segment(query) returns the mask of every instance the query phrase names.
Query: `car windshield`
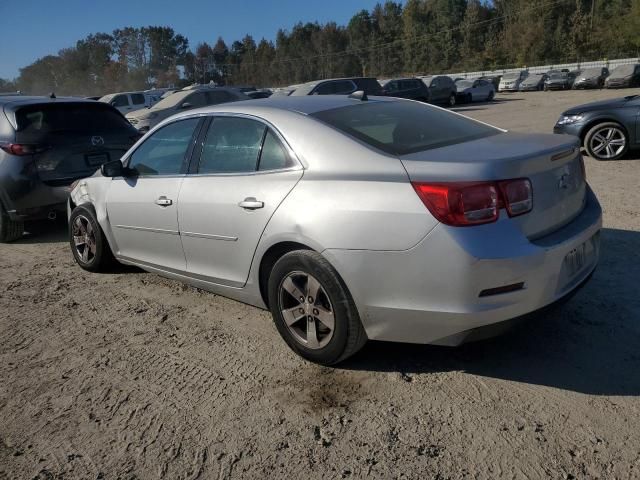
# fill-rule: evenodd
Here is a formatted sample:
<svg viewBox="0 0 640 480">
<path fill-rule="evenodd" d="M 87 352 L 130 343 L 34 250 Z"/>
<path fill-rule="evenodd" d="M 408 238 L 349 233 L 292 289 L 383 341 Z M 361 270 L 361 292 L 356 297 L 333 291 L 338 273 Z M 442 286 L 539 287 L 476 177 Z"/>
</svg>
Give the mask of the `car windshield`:
<svg viewBox="0 0 640 480">
<path fill-rule="evenodd" d="M 471 80 L 458 80 L 456 83 L 457 86 L 463 88 L 467 88 L 472 87 L 474 82 Z"/>
<path fill-rule="evenodd" d="M 623 65 L 614 69 L 611 73 L 611 77 L 624 76 L 632 75 L 635 69 L 635 65 Z"/>
<path fill-rule="evenodd" d="M 552 79 L 561 79 L 566 77 L 567 75 L 566 73 L 556 72 L 549 74 L 549 78 Z"/>
<path fill-rule="evenodd" d="M 56 132 L 65 132 L 100 133 L 115 132 L 131 129 L 130 124 L 113 108 L 97 102 L 75 103 L 63 103 L 31 105 L 20 108 L 16 113 L 17 133 L 24 135 L 44 135 Z"/>
<path fill-rule="evenodd" d="M 445 110 L 412 102 L 370 102 L 317 112 L 311 115 L 344 133 L 357 139 L 372 147 L 393 155 L 403 155 L 468 141 L 501 133 L 498 129 L 449 112 Z"/>
<path fill-rule="evenodd" d="M 196 90 L 188 90 L 186 91 L 179 91 L 167 97 L 162 99 L 151 108 L 151 110 L 162 110 L 166 109 L 173 108 L 182 103 L 186 98 L 188 96 Z"/>
</svg>

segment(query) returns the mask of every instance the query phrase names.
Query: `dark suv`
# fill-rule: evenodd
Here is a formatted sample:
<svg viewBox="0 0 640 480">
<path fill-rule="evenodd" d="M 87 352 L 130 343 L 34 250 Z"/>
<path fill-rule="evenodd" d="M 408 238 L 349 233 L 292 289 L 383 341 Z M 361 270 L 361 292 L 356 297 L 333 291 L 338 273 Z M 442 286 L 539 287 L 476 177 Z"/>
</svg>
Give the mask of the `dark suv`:
<svg viewBox="0 0 640 480">
<path fill-rule="evenodd" d="M 382 95 L 382 89 L 376 78 L 366 77 L 351 77 L 347 78 L 320 80 L 306 83 L 296 88 L 290 95 L 293 96 L 316 95 L 348 95 L 357 91 L 363 91 L 368 95 Z"/>
<path fill-rule="evenodd" d="M 399 79 L 393 79 L 384 84 L 382 90 L 385 95 L 390 96 L 428 102 L 429 98 L 429 90 L 425 84 L 420 79 L 414 78 L 403 78 Z"/>
<path fill-rule="evenodd" d="M 445 104 L 449 106 L 454 106 L 456 103 L 457 89 L 453 79 L 448 76 L 440 75 L 439 76 L 423 77 L 422 80 L 429 90 L 429 103 L 438 104 Z"/>
<path fill-rule="evenodd" d="M 64 215 L 70 185 L 77 179 L 92 175 L 103 163 L 120 158 L 140 136 L 137 132 L 114 107 L 103 103 L 81 99 L 16 96 L 0 97 L 0 187 L 0 242 L 12 241 L 22 236 L 25 221 L 47 218 L 53 219 L 60 214 Z"/>
</svg>

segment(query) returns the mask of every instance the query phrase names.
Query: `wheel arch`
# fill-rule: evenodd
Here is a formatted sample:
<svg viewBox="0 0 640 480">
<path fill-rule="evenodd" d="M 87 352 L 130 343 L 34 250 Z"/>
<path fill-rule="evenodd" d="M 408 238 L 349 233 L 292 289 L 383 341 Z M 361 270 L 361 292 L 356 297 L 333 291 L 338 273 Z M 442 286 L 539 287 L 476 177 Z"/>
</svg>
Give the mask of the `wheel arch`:
<svg viewBox="0 0 640 480">
<path fill-rule="evenodd" d="M 599 117 L 588 121 L 582 129 L 580 133 L 581 144 L 584 145 L 587 133 L 595 126 L 602 123 L 615 123 L 619 125 L 624 131 L 629 139 L 629 132 L 627 128 L 624 123 L 614 117 L 606 116 L 608 117 Z"/>
<path fill-rule="evenodd" d="M 278 260 L 287 253 L 298 250 L 303 250 L 318 251 L 307 245 L 294 241 L 281 241 L 270 246 L 261 257 L 258 272 L 259 292 L 264 303 L 269 309 L 268 288 L 268 284 L 270 273 Z"/>
</svg>

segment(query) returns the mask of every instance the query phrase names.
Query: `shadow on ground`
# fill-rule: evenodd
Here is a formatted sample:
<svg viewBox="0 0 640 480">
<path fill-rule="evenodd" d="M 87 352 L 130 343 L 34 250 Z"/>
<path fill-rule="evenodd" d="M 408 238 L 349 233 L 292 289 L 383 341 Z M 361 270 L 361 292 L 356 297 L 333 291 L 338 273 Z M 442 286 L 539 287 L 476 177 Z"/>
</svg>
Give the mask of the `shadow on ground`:
<svg viewBox="0 0 640 480">
<path fill-rule="evenodd" d="M 465 345 L 456 348 L 372 342 L 359 354 L 339 367 L 344 369 L 400 372 L 409 374 L 451 371 L 461 371 L 482 376 L 553 387 L 594 395 L 640 395 L 640 302 L 637 285 L 640 278 L 640 232 L 610 229 L 602 229 L 602 255 L 598 269 L 592 279 L 576 296 L 563 306 L 517 327 L 508 334 L 485 341 Z"/>
</svg>

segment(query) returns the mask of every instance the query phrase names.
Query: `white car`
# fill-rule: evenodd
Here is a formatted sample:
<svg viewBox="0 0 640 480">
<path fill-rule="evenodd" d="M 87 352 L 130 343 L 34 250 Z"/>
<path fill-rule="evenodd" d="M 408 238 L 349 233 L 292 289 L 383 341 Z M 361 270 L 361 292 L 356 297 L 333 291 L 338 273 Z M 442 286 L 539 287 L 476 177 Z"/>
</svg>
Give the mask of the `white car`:
<svg viewBox="0 0 640 480">
<path fill-rule="evenodd" d="M 131 112 L 145 108 L 149 108 L 152 104 L 152 99 L 143 92 L 124 92 L 109 94 L 102 97 L 97 101 L 99 101 L 110 104 L 117 109 L 124 115 Z"/>
<path fill-rule="evenodd" d="M 522 81 L 528 77 L 528 73 L 526 70 L 522 70 L 514 73 L 508 73 L 503 75 L 500 81 L 498 90 L 499 92 L 510 91 L 518 91 Z"/>
</svg>

